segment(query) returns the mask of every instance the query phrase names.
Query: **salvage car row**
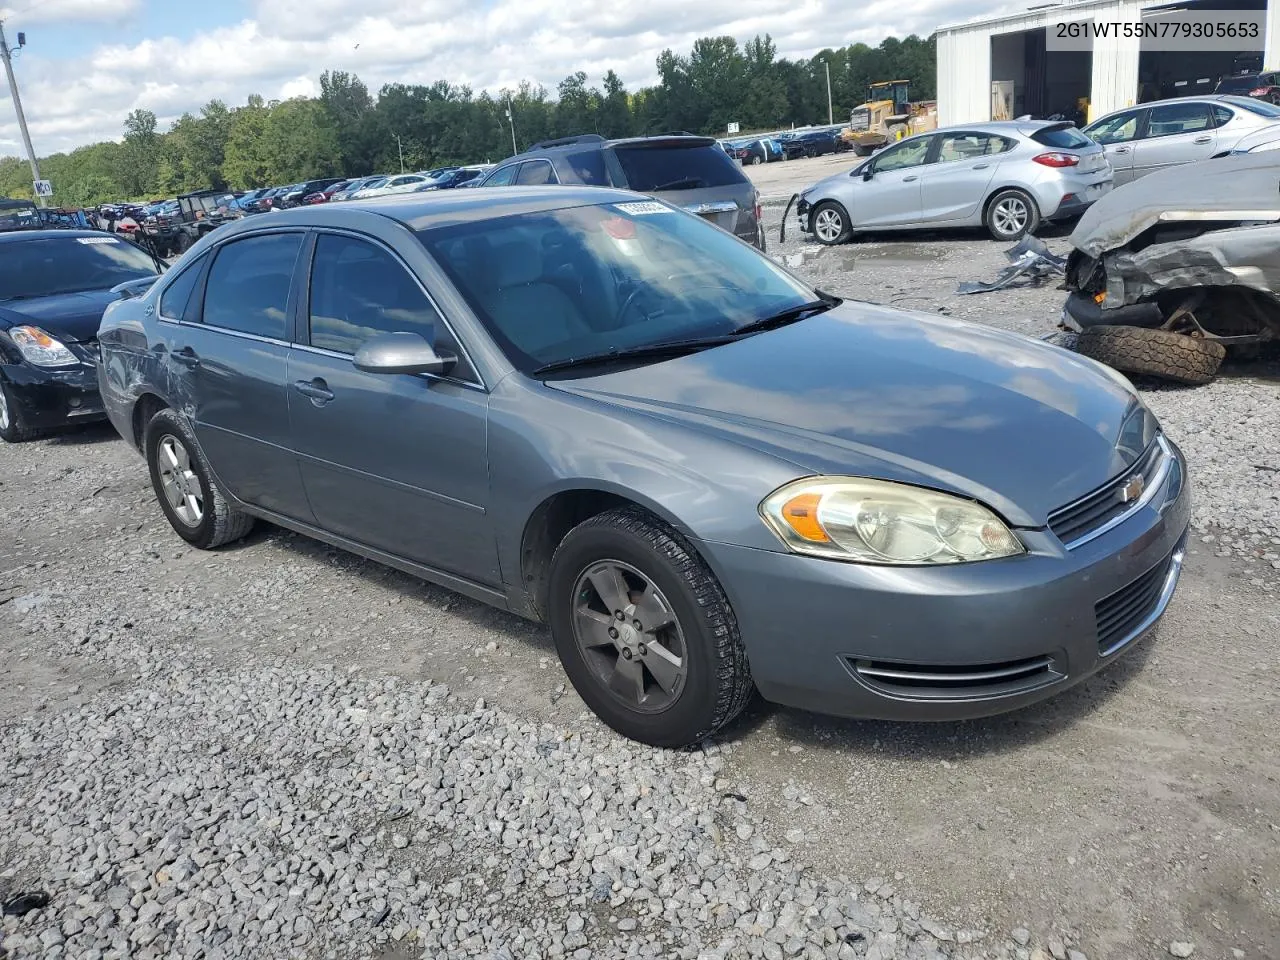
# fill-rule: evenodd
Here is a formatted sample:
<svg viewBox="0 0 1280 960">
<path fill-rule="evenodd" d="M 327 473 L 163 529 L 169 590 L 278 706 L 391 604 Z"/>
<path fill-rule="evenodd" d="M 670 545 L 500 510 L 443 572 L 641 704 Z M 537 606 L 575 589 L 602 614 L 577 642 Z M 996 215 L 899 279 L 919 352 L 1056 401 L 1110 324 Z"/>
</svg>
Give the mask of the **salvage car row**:
<svg viewBox="0 0 1280 960">
<path fill-rule="evenodd" d="M 163 275 L 131 245 L 87 231 L 31 238 L 32 278 L 55 261 L 51 244 L 68 244 L 99 292 L 56 286 L 48 311 L 106 309 L 100 324 L 56 338 L 23 308 L 49 296 L 6 303 L 5 386 L 21 363 L 97 381 L 105 414 L 146 461 L 159 507 L 182 539 L 208 549 L 240 538 L 263 519 L 397 567 L 549 626 L 565 671 L 584 700 L 613 729 L 647 743 L 670 747 L 694 742 L 731 721 L 756 689 L 769 700 L 837 714 L 908 719 L 973 717 L 1033 704 L 1106 667 L 1135 645 L 1163 614 L 1178 580 L 1191 508 L 1183 458 L 1129 383 L 1110 369 L 1056 347 L 988 329 L 848 302 L 816 289 L 731 234 L 719 218 L 748 201 L 681 195 L 710 160 L 685 158 L 676 177 L 663 172 L 680 150 L 702 151 L 737 169 L 707 138 L 651 145 L 578 138 L 511 159 L 506 188 L 300 206 L 269 217 L 240 218 L 203 237 Z M 553 174 L 598 163 L 649 176 L 670 198 L 569 183 L 518 186 L 522 173 Z M 22 408 L 7 403 L 9 429 L 29 430 Z M 797 623 L 806 624 L 803 657 L 793 642 Z M 845 610 L 858 608 L 860 629 L 849 631 Z"/>
</svg>

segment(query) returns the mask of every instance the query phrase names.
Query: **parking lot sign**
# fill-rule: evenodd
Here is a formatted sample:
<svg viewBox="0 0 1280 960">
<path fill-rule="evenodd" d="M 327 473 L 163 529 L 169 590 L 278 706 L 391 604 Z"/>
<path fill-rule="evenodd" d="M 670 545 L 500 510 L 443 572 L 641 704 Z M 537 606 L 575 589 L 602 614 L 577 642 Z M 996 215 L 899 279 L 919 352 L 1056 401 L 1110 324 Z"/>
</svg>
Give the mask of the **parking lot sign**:
<svg viewBox="0 0 1280 960">
<path fill-rule="evenodd" d="M 737 122 L 729 122 L 727 125 L 727 133 L 731 134 L 735 134 L 739 133 L 740 129 L 740 124 Z"/>
<path fill-rule="evenodd" d="M 37 180 L 32 183 L 36 197 L 51 197 L 53 194 L 53 188 L 50 180 Z"/>
</svg>

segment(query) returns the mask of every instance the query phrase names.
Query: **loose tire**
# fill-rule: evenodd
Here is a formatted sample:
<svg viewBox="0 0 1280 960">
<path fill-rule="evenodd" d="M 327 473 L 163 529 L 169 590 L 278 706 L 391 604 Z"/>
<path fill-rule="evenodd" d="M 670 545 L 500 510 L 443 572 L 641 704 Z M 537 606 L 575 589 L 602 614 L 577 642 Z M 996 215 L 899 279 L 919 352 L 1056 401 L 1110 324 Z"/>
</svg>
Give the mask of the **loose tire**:
<svg viewBox="0 0 1280 960">
<path fill-rule="evenodd" d="M 0 379 L 0 439 L 14 444 L 35 439 L 43 435 L 43 430 L 26 426 L 23 421 L 21 411 L 10 393 L 6 383 Z"/>
<path fill-rule="evenodd" d="M 1040 220 L 1040 213 L 1034 200 L 1023 191 L 1011 188 L 1001 191 L 991 198 L 984 215 L 984 223 L 994 239 L 1007 242 L 1019 240 L 1028 233 L 1032 233 L 1038 227 Z"/>
<path fill-rule="evenodd" d="M 657 747 L 682 747 L 697 743 L 737 717 L 755 689 L 734 613 L 718 581 L 692 547 L 678 534 L 638 507 L 609 510 L 578 525 L 562 540 L 551 561 L 548 601 L 550 626 L 562 665 L 580 696 L 605 724 L 626 737 Z"/>
<path fill-rule="evenodd" d="M 837 245 L 848 241 L 852 232 L 848 213 L 842 205 L 834 201 L 822 201 L 813 208 L 810 221 L 811 230 L 816 239 L 824 245 Z"/>
<path fill-rule="evenodd" d="M 202 549 L 211 549 L 243 538 L 252 528 L 255 519 L 233 507 L 213 482 L 209 468 L 185 421 L 172 410 L 165 409 L 156 413 L 146 427 L 143 447 L 156 497 L 175 532 L 190 544 Z"/>
<path fill-rule="evenodd" d="M 1126 326 L 1096 326 L 1086 330 L 1078 336 L 1077 348 L 1080 353 L 1125 372 L 1153 375 L 1192 385 L 1200 385 L 1212 381 L 1227 351 L 1221 343 L 1163 330 Z"/>
<path fill-rule="evenodd" d="M 173 247 L 177 255 L 181 256 L 192 246 L 194 241 L 186 232 L 180 232 L 175 239 L 173 243 Z"/>
</svg>

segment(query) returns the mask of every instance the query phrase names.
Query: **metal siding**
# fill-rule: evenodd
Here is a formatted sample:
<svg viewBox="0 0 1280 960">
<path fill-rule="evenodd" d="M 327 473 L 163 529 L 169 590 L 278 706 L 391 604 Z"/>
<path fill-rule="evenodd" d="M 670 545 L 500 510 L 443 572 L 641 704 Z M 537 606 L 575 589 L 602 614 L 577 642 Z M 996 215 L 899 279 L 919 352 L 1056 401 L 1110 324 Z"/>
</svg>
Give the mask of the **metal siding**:
<svg viewBox="0 0 1280 960">
<path fill-rule="evenodd" d="M 1280 11 L 1277 11 L 1276 6 L 1269 1 L 1267 5 L 1266 32 L 1264 59 L 1264 70 L 1270 70 L 1280 69 Z"/>
</svg>

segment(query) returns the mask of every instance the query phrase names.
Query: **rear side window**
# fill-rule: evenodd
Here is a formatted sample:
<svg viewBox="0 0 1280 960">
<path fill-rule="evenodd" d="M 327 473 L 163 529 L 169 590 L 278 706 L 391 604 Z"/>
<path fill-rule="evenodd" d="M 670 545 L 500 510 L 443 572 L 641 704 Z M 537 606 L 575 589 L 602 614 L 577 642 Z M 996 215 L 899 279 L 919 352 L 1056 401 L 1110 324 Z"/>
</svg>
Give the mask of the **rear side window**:
<svg viewBox="0 0 1280 960">
<path fill-rule="evenodd" d="M 642 193 L 669 190 L 696 189 L 741 184 L 747 182 L 738 165 L 715 145 L 686 147 L 665 145 L 657 147 L 621 146 L 612 148 L 625 179 L 627 188 Z"/>
<path fill-rule="evenodd" d="M 544 185 L 556 182 L 551 163 L 546 160 L 534 160 L 522 164 L 515 182 L 520 185 Z"/>
<path fill-rule="evenodd" d="M 225 244 L 217 254 L 209 273 L 204 300 L 203 322 L 208 325 L 274 339 L 287 340 L 288 299 L 295 263 L 302 241 L 300 232 L 251 237 Z"/>
<path fill-rule="evenodd" d="M 439 315 L 405 267 L 384 250 L 365 241 L 345 236 L 321 235 L 317 240 L 311 274 L 310 317 L 310 342 L 312 346 L 352 355 L 363 341 L 380 333 L 407 332 L 420 334 L 430 343 L 435 343 Z"/>
<path fill-rule="evenodd" d="M 206 257 L 202 256 L 199 259 L 185 266 L 168 285 L 161 295 L 159 305 L 159 313 L 163 316 L 174 320 L 182 319 Z"/>
<path fill-rule="evenodd" d="M 959 133 L 941 135 L 937 162 L 943 163 L 1001 153 L 1011 149 L 1013 142 L 1003 137 L 993 134 L 973 132 L 957 132 Z"/>
<path fill-rule="evenodd" d="M 1219 105 L 1214 105 L 1211 108 L 1215 126 L 1223 126 L 1229 122 L 1234 115 L 1232 111 L 1226 107 Z"/>
<path fill-rule="evenodd" d="M 497 170 L 482 182 L 481 186 L 486 187 L 511 185 L 518 171 L 520 164 L 512 164 Z"/>
<path fill-rule="evenodd" d="M 1091 145 L 1090 139 L 1073 126 L 1066 127 L 1051 127 L 1036 131 L 1031 135 L 1031 139 L 1045 146 L 1061 149 L 1080 149 Z"/>
<path fill-rule="evenodd" d="M 1210 116 L 1206 105 L 1199 103 L 1177 103 L 1152 107 L 1148 119 L 1147 137 L 1152 138 L 1190 133 L 1208 129 L 1210 125 Z"/>
<path fill-rule="evenodd" d="M 586 185 L 609 186 L 610 182 L 606 169 L 603 150 L 587 150 L 567 154 L 557 161 L 562 170 L 566 168 L 572 172 L 572 179 Z"/>
</svg>

